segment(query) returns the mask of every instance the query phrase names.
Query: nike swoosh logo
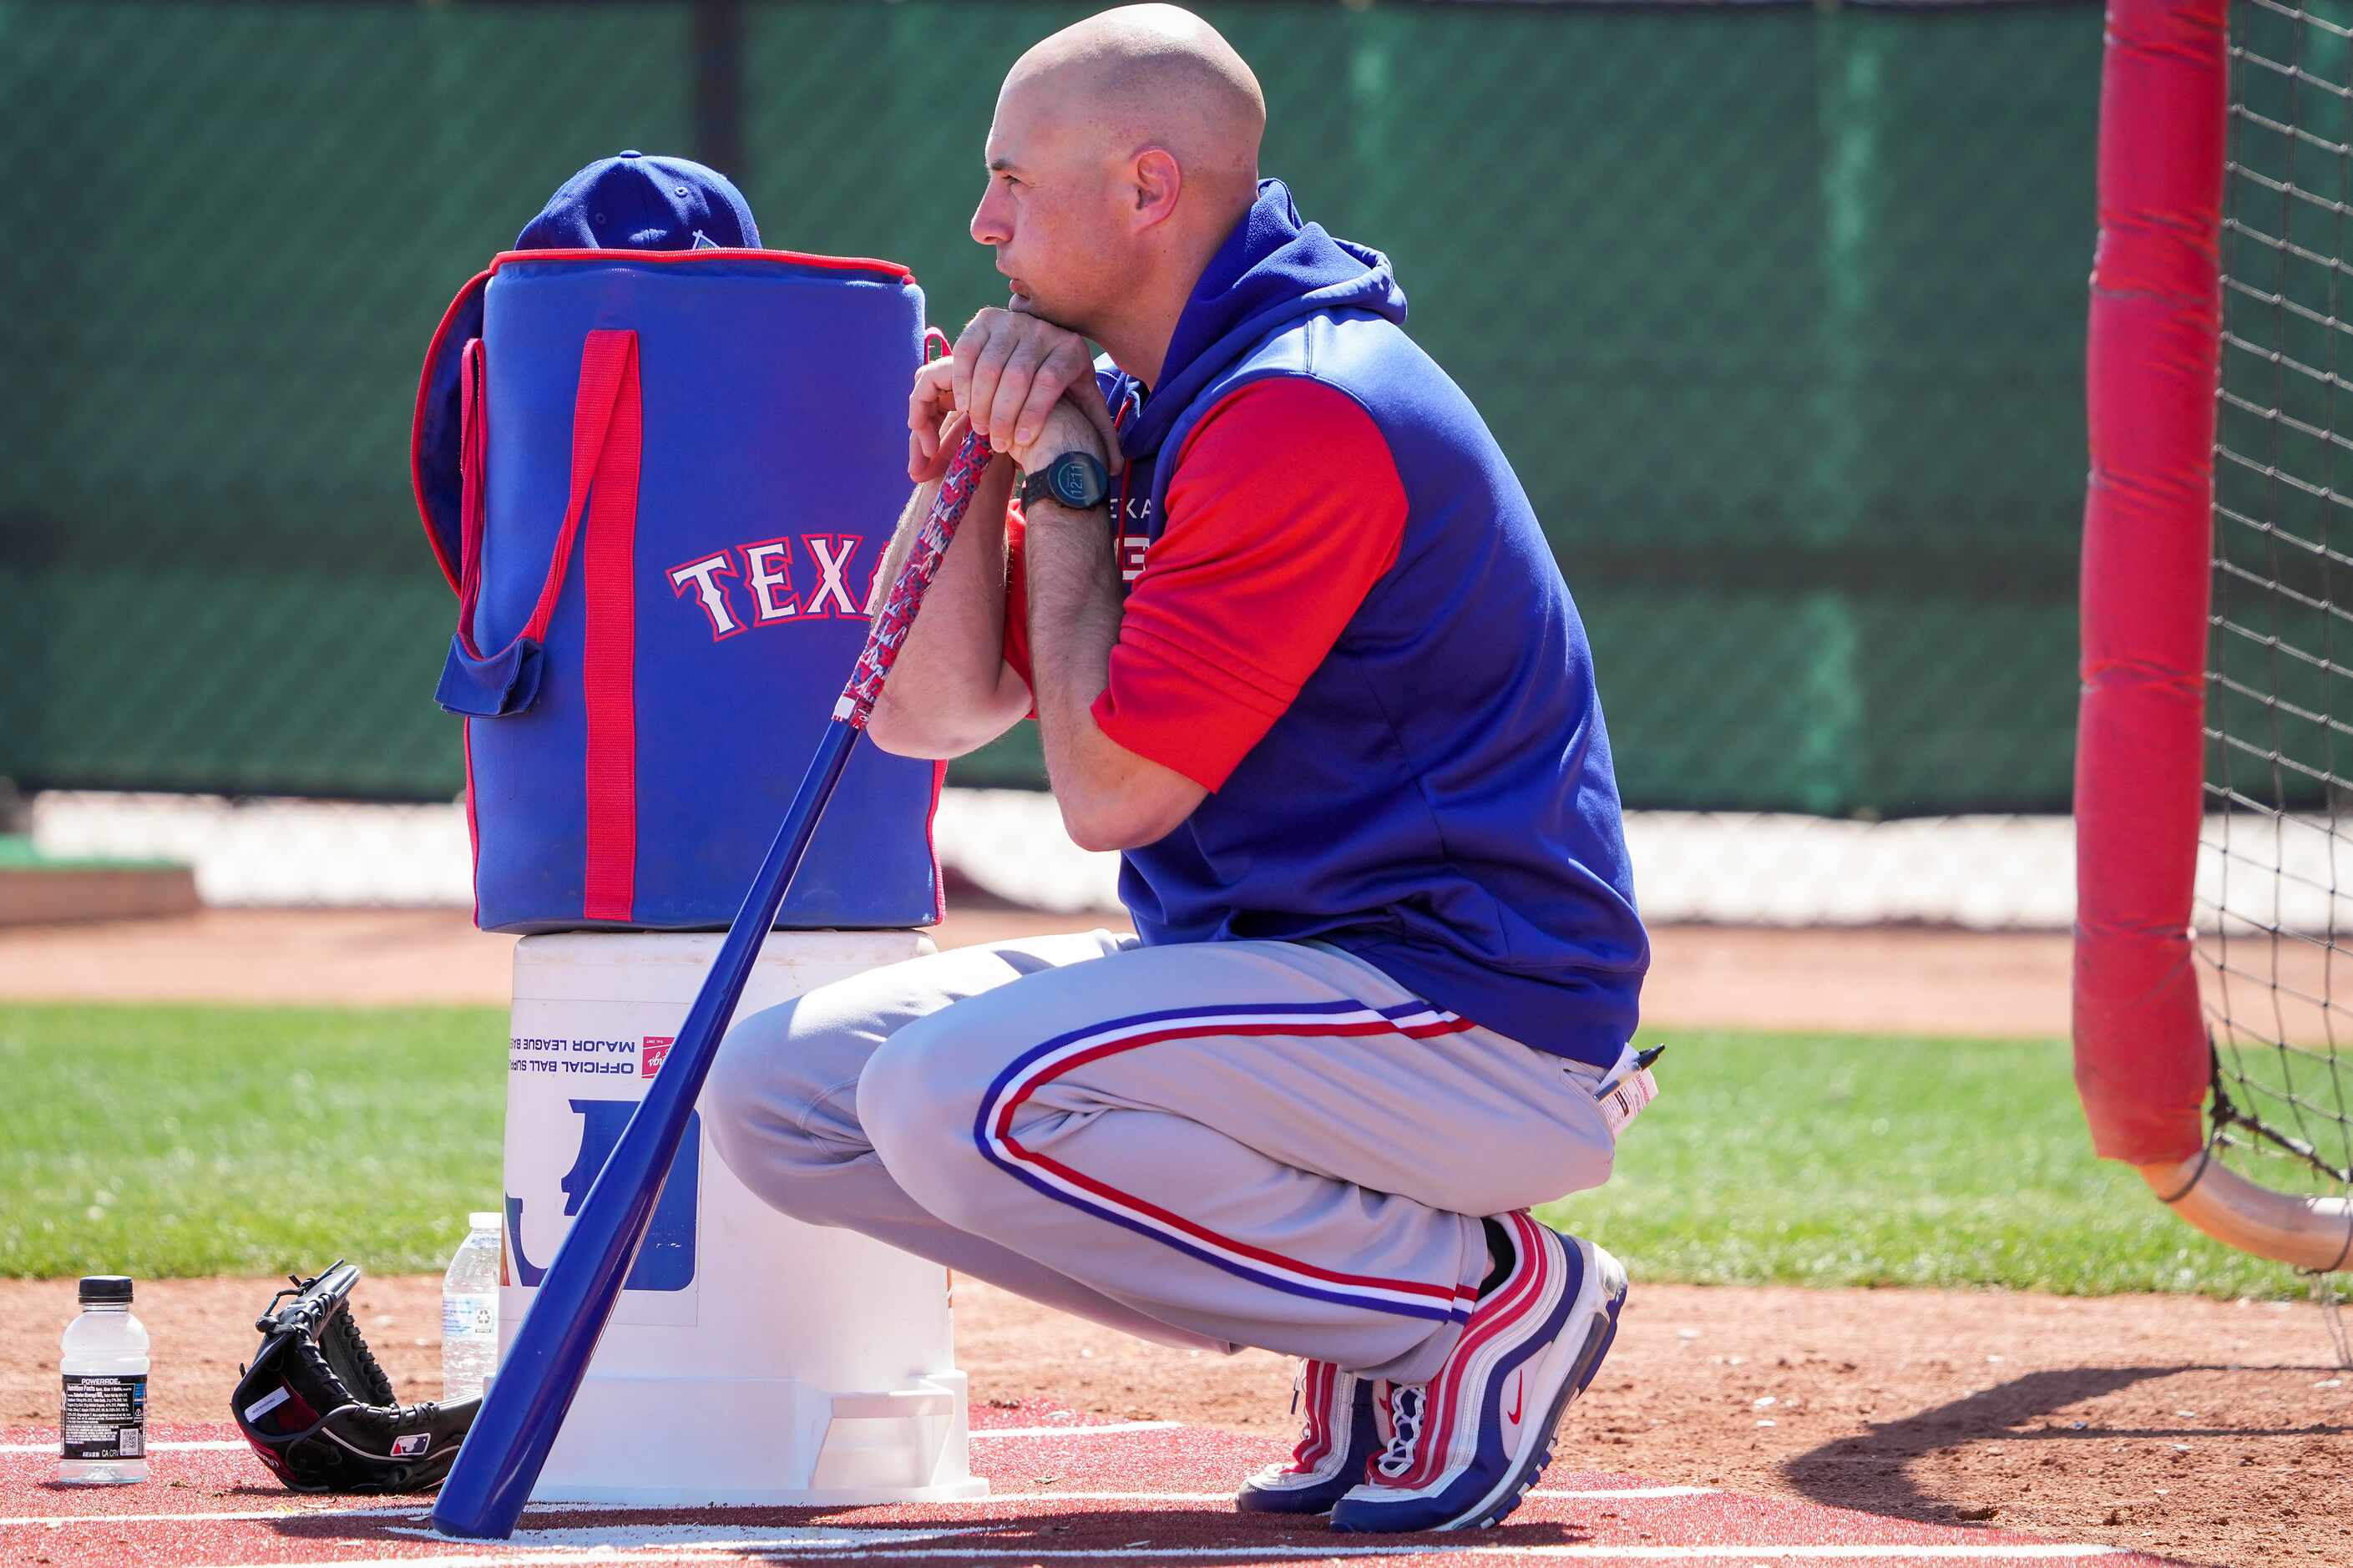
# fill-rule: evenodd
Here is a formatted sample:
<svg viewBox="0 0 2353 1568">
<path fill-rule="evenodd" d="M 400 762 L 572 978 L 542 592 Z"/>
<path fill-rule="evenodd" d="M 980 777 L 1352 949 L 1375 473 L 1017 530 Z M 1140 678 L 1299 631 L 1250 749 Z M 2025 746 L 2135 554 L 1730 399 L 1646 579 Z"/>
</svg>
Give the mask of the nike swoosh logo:
<svg viewBox="0 0 2353 1568">
<path fill-rule="evenodd" d="M 1521 1420 L 1524 1388 L 1524 1379 L 1522 1374 L 1515 1373 L 1514 1405 L 1506 1419 L 1516 1426 Z"/>
</svg>

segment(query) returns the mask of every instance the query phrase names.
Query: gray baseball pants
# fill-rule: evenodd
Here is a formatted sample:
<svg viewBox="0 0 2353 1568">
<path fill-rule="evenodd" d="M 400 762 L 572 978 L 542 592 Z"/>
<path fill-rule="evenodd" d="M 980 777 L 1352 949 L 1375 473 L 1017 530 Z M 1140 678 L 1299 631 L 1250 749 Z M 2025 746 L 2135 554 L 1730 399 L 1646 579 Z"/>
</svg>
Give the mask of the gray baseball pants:
<svg viewBox="0 0 2353 1568">
<path fill-rule="evenodd" d="M 1325 1360 L 1360 1374 L 1425 1383 L 1451 1351 L 1489 1264 L 1480 1219 L 1600 1185 L 1610 1174 L 1615 1138 L 1595 1098 L 1603 1075 L 1434 1009 L 1369 964 L 1325 943 L 1257 941 L 1155 946 L 1100 931 L 954 950 L 884 967 L 746 1016 L 727 1036 L 700 1103 L 716 1148 L 734 1173 L 772 1206 L 809 1223 L 844 1226 L 1018 1293 L 1152 1340 L 1224 1352 L 1240 1344 Z"/>
</svg>

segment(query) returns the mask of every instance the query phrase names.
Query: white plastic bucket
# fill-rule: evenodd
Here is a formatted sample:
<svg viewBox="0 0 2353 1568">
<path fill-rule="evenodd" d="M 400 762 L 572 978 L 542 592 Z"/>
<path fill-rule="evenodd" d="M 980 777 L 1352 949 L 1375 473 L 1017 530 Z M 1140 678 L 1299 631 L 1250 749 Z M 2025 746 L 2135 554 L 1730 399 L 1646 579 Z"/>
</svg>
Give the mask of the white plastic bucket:
<svg viewBox="0 0 2353 1568">
<path fill-rule="evenodd" d="M 987 1484 L 968 1472 L 966 1384 L 954 1364 L 945 1270 L 849 1230 L 807 1226 L 766 1207 L 720 1161 L 698 1119 L 666 1185 L 646 1239 L 533 1496 L 534 1500 L 664 1504 L 834 1504 L 937 1500 L 984 1494 Z M 500 1344 L 503 1355 L 596 1171 L 676 1034 L 722 940 L 717 933 L 580 931 L 526 937 L 516 945 L 504 1155 L 506 1197 Z M 933 950 L 920 931 L 774 931 L 745 988 L 738 1018 L 821 984 Z"/>
</svg>

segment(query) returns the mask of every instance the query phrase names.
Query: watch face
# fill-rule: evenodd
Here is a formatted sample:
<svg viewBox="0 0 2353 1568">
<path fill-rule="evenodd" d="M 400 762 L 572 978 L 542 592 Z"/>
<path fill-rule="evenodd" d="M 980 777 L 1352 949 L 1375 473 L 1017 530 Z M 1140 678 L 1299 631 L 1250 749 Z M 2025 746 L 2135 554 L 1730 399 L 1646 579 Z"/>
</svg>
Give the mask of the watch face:
<svg viewBox="0 0 2353 1568">
<path fill-rule="evenodd" d="M 1090 465 L 1081 454 L 1071 453 L 1052 463 L 1049 472 L 1049 482 L 1058 500 L 1073 508 L 1085 508 L 1099 504 L 1103 498 L 1104 487 L 1096 478 Z"/>
</svg>

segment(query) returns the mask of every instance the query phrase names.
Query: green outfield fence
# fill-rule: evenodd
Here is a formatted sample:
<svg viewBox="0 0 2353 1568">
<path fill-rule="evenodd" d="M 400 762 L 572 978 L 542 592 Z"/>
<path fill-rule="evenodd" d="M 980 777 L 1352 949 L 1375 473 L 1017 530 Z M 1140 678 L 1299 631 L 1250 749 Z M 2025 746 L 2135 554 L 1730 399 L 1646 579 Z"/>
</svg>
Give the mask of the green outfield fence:
<svg viewBox="0 0 2353 1568">
<path fill-rule="evenodd" d="M 1271 107 L 1264 163 L 1333 231 L 1388 250 L 1412 301 L 1411 330 L 1478 402 L 1534 499 L 1589 627 L 1629 804 L 1855 815 L 2065 809 L 2072 761 L 2076 554 L 2084 454 L 2079 387 L 2102 19 L 2096 6 L 1633 5 L 1203 4 L 1261 75 Z M 11 134 L 0 357 L 0 775 L 19 784 L 446 800 L 463 781 L 458 726 L 429 700 L 453 615 L 406 493 L 406 428 L 420 352 L 447 299 L 577 165 L 626 146 L 698 154 L 737 176 L 771 245 L 903 259 L 948 327 L 1002 295 L 987 254 L 965 237 L 996 84 L 1021 47 L 1092 6 L 985 4 L 0 4 L 0 100 Z M 965 783 L 1038 782 L 1034 742 L 959 763 Z"/>
</svg>

